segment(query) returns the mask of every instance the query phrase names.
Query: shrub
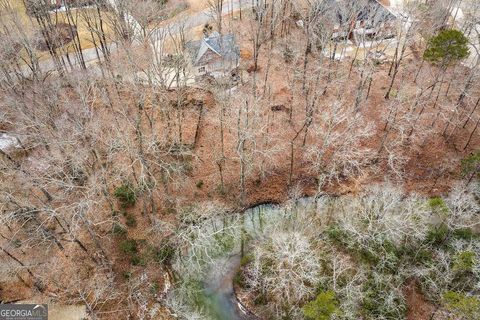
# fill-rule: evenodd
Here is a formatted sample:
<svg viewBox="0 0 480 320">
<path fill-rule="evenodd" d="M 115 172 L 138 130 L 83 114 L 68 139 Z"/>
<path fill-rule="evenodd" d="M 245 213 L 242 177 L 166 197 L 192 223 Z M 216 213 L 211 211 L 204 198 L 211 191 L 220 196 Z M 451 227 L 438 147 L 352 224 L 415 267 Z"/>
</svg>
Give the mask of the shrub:
<svg viewBox="0 0 480 320">
<path fill-rule="evenodd" d="M 150 287 L 150 292 L 153 296 L 154 295 L 158 292 L 159 288 L 159 287 L 158 283 L 155 282 L 151 284 Z"/>
<path fill-rule="evenodd" d="M 475 265 L 476 259 L 476 255 L 474 252 L 470 251 L 465 251 L 458 253 L 455 257 L 453 263 L 453 270 L 459 272 L 472 272 Z"/>
<path fill-rule="evenodd" d="M 138 249 L 136 240 L 132 239 L 129 239 L 125 240 L 120 243 L 120 247 L 123 253 L 124 252 L 126 254 L 134 254 L 138 252 Z"/>
<path fill-rule="evenodd" d="M 137 255 L 134 255 L 130 260 L 131 264 L 135 266 L 144 266 L 146 265 L 146 261 L 145 258 Z"/>
<path fill-rule="evenodd" d="M 456 292 L 448 291 L 443 294 L 443 302 L 446 308 L 451 312 L 467 320 L 476 320 L 480 319 L 480 299 L 474 296 L 469 296 Z"/>
<path fill-rule="evenodd" d="M 402 251 L 397 248 L 394 243 L 388 240 L 378 239 L 370 239 L 367 243 L 363 244 L 357 244 L 353 250 L 364 263 L 369 264 L 374 267 L 379 271 L 392 273 L 397 271 L 400 262 Z"/>
<path fill-rule="evenodd" d="M 448 226 L 443 223 L 438 226 L 432 226 L 428 232 L 426 238 L 427 243 L 434 245 L 440 245 L 444 243 L 448 236 L 449 232 Z"/>
<path fill-rule="evenodd" d="M 190 157 L 186 157 L 182 160 L 184 161 L 180 164 L 178 169 L 185 174 L 188 175 L 192 173 L 194 168 Z"/>
<path fill-rule="evenodd" d="M 392 89 L 390 93 L 390 97 L 395 98 L 398 96 L 398 90 Z"/>
<path fill-rule="evenodd" d="M 479 235 L 477 235 L 473 232 L 471 228 L 458 228 L 460 229 L 456 229 L 453 231 L 453 235 L 455 238 L 467 240 L 472 240 L 472 239 L 477 237 Z"/>
<path fill-rule="evenodd" d="M 226 194 L 226 191 L 224 187 L 221 186 L 223 185 L 217 185 L 216 190 L 219 193 L 217 194 L 224 195 Z"/>
<path fill-rule="evenodd" d="M 407 258 L 411 263 L 416 264 L 427 265 L 431 263 L 433 259 L 433 256 L 432 251 L 426 248 L 421 247 L 420 248 L 418 244 L 414 244 L 410 243 L 403 246 L 398 250 L 401 251 L 401 255 Z"/>
<path fill-rule="evenodd" d="M 12 243 L 14 246 L 14 247 L 19 248 L 22 246 L 22 241 L 19 239 L 14 239 Z"/>
<path fill-rule="evenodd" d="M 306 304 L 302 307 L 302 311 L 304 315 L 307 319 L 318 320 L 329 320 L 335 314 L 339 312 L 338 306 L 338 302 L 333 291 L 326 291 L 318 294 L 316 299 Z"/>
<path fill-rule="evenodd" d="M 428 200 L 428 205 L 431 209 L 433 211 L 440 214 L 448 214 L 449 209 L 444 200 L 440 197 L 434 197 Z"/>
<path fill-rule="evenodd" d="M 478 152 L 473 153 L 464 159 L 463 159 L 461 163 L 462 167 L 462 174 L 465 176 L 471 176 L 472 178 L 475 176 L 480 177 L 480 172 L 478 169 L 480 165 L 480 151 L 476 151 Z"/>
<path fill-rule="evenodd" d="M 224 253 L 224 252 L 228 252 L 230 251 L 234 248 L 235 244 L 235 240 L 234 236 L 226 232 L 222 232 L 224 233 L 216 233 L 214 236 L 215 241 L 216 239 L 216 243 L 220 252 L 218 252 L 218 255 L 220 255 Z"/>
<path fill-rule="evenodd" d="M 112 229 L 112 233 L 115 235 L 119 235 L 120 236 L 125 235 L 127 232 L 124 227 L 119 224 L 120 223 L 115 222 L 113 225 Z"/>
<path fill-rule="evenodd" d="M 199 180 L 196 184 L 196 186 L 199 190 L 200 189 L 203 187 L 204 183 L 204 182 L 203 180 Z"/>
<path fill-rule="evenodd" d="M 130 207 L 134 205 L 136 201 L 136 197 L 135 192 L 131 185 L 127 183 L 122 185 L 115 190 L 114 195 L 119 201 L 122 207 L 125 208 Z"/>
<path fill-rule="evenodd" d="M 283 53 L 284 61 L 287 63 L 291 63 L 293 61 L 294 57 L 294 53 L 292 49 L 288 46 L 287 45 L 284 49 Z"/>
<path fill-rule="evenodd" d="M 339 226 L 337 225 L 333 225 L 329 226 L 326 232 L 329 239 L 335 243 L 339 245 L 346 245 L 349 238 L 349 237 L 348 233 Z"/>
<path fill-rule="evenodd" d="M 126 225 L 129 227 L 135 227 L 137 226 L 137 222 L 135 216 L 133 214 L 129 214 L 125 213 L 124 215 L 126 219 Z"/>
<path fill-rule="evenodd" d="M 156 262 L 169 264 L 173 258 L 175 254 L 175 248 L 168 244 L 156 249 L 155 247 L 154 252 L 154 259 Z"/>
<path fill-rule="evenodd" d="M 378 264 L 380 259 L 379 258 L 377 255 L 377 252 L 373 253 L 370 249 L 364 248 L 362 248 L 358 250 L 358 254 L 360 258 L 364 263 L 374 265 Z"/>
<path fill-rule="evenodd" d="M 245 255 L 241 258 L 241 260 L 240 264 L 242 267 L 248 264 L 252 261 L 253 261 L 253 255 L 249 254 Z"/>
<path fill-rule="evenodd" d="M 245 278 L 242 273 L 240 271 L 236 273 L 233 279 L 234 284 L 235 284 L 242 288 L 246 288 L 247 284 Z"/>
<path fill-rule="evenodd" d="M 364 315 L 363 319 L 404 319 L 406 310 L 406 305 L 400 292 L 394 288 L 393 279 L 390 277 L 385 277 L 381 275 L 372 275 L 367 281 L 364 286 L 365 297 L 362 302 L 362 311 Z"/>
<path fill-rule="evenodd" d="M 256 305 L 266 305 L 268 302 L 268 300 L 265 294 L 261 293 L 260 293 L 254 298 L 253 303 Z"/>
</svg>

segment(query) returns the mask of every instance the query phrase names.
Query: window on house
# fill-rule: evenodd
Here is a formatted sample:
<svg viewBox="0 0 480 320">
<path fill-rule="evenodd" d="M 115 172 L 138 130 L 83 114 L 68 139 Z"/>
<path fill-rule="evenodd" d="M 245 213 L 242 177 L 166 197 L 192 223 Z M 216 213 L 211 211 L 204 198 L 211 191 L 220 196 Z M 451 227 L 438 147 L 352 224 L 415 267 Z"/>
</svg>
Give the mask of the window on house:
<svg viewBox="0 0 480 320">
<path fill-rule="evenodd" d="M 198 69 L 199 73 L 205 73 L 206 70 L 205 67 L 201 67 Z"/>
</svg>

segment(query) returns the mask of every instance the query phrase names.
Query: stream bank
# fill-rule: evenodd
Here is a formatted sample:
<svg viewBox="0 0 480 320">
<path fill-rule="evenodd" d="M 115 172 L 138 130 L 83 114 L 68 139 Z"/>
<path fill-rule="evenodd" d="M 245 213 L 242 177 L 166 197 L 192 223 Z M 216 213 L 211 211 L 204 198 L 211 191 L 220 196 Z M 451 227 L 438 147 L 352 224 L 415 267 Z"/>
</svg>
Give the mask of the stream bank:
<svg viewBox="0 0 480 320">
<path fill-rule="evenodd" d="M 287 221 L 295 221 L 298 212 L 316 209 L 321 198 L 308 197 L 288 202 L 282 206 L 270 204 L 262 204 L 233 215 L 216 217 L 201 222 L 195 226 L 195 232 L 191 237 L 196 240 L 191 242 L 191 247 L 179 257 L 174 265 L 177 274 L 182 274 L 182 279 L 173 294 L 177 300 L 181 300 L 187 310 L 189 304 L 196 312 L 185 314 L 184 317 L 214 320 L 256 320 L 260 319 L 243 305 L 236 296 L 233 284 L 241 265 L 242 250 L 248 251 L 248 244 L 254 241 L 263 241 L 276 226 Z M 209 239 L 207 235 L 214 235 Z"/>
</svg>

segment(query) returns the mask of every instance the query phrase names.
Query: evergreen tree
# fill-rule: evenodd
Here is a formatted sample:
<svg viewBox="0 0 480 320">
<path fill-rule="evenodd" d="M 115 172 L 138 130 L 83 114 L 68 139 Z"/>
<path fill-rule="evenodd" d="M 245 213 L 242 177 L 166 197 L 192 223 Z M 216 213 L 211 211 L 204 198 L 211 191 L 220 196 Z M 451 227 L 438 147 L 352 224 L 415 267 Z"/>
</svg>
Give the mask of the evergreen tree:
<svg viewBox="0 0 480 320">
<path fill-rule="evenodd" d="M 442 30 L 438 35 L 431 38 L 428 42 L 427 48 L 424 53 L 423 58 L 430 63 L 446 67 L 469 56 L 470 52 L 468 45 L 468 40 L 461 31 L 453 29 Z"/>
</svg>

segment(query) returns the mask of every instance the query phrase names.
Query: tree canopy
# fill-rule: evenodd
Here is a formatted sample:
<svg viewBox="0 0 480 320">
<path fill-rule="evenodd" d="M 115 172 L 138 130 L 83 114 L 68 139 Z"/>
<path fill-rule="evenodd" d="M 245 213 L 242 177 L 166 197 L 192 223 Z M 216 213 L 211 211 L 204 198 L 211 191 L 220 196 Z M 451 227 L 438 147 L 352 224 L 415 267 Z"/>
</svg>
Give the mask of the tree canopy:
<svg viewBox="0 0 480 320">
<path fill-rule="evenodd" d="M 428 42 L 428 44 L 423 56 L 425 60 L 435 64 L 446 66 L 466 58 L 470 53 L 468 46 L 468 40 L 461 31 L 453 29 L 446 30 L 443 30 L 437 35 L 431 38 Z"/>
</svg>

